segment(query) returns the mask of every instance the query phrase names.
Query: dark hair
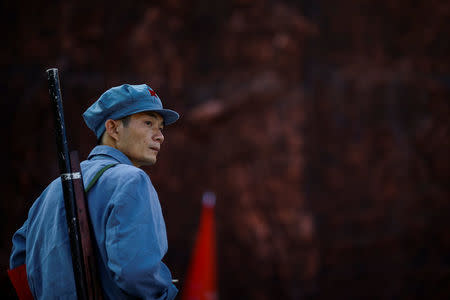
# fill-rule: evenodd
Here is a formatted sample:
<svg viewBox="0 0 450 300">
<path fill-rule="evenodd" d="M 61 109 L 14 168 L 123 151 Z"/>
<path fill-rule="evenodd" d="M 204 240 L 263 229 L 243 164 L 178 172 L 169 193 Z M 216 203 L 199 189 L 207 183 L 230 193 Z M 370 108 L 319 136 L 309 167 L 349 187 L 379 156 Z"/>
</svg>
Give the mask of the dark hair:
<svg viewBox="0 0 450 300">
<path fill-rule="evenodd" d="M 120 119 L 123 123 L 124 127 L 128 127 L 128 125 L 131 119 L 131 115 L 129 115 L 125 117 L 121 119 Z"/>
<path fill-rule="evenodd" d="M 129 115 L 121 119 L 118 120 L 122 121 L 124 127 L 128 127 L 129 123 L 131 119 L 131 115 Z M 102 141 L 103 135 L 104 135 L 106 131 L 102 134 L 102 135 L 97 141 L 97 145 L 102 145 Z"/>
</svg>

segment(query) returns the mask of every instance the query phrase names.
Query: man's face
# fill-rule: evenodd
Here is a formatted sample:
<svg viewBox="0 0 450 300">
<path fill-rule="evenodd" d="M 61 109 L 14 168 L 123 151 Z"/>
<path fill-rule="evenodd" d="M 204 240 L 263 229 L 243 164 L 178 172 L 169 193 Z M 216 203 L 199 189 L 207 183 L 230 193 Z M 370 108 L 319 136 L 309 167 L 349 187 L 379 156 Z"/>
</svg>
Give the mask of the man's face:
<svg viewBox="0 0 450 300">
<path fill-rule="evenodd" d="M 159 114 L 152 112 L 143 112 L 131 115 L 129 122 L 124 126 L 123 122 L 118 128 L 118 132 L 117 149 L 126 155 L 136 167 L 156 164 L 157 155 L 164 140 L 162 132 L 164 125 L 164 120 Z"/>
</svg>

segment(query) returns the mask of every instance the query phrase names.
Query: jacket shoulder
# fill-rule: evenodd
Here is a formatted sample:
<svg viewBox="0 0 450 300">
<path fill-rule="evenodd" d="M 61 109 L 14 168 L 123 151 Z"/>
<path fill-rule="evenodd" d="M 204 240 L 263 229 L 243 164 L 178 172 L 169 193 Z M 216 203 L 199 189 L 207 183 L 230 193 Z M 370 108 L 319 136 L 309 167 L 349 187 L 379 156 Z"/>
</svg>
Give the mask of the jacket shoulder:
<svg viewBox="0 0 450 300">
<path fill-rule="evenodd" d="M 108 177 L 115 178 L 123 180 L 135 180 L 148 179 L 149 178 L 146 172 L 141 169 L 134 166 L 129 165 L 125 164 L 117 164 L 109 169 L 108 176 Z"/>
<path fill-rule="evenodd" d="M 126 193 L 135 192 L 147 186 L 147 187 L 152 185 L 149 177 L 146 172 L 136 167 L 130 165 L 124 164 L 117 164 L 104 172 L 101 176 L 98 181 L 98 185 L 102 186 L 109 191 L 111 189 L 117 192 L 122 191 L 122 192 L 129 191 Z"/>
</svg>

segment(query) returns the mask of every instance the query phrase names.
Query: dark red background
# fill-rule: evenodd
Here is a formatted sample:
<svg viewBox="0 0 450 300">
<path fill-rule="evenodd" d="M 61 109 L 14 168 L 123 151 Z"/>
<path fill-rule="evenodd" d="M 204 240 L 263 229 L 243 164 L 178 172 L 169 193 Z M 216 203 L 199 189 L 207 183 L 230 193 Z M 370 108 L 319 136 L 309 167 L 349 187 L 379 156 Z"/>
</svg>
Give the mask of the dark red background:
<svg viewBox="0 0 450 300">
<path fill-rule="evenodd" d="M 182 287 L 198 223 L 201 194 L 208 189 L 217 193 L 217 216 L 219 299 L 448 299 L 450 292 L 449 182 L 450 8 L 448 1 L 360 0 L 330 1 L 271 1 L 267 0 L 191 1 L 172 0 L 159 2 L 139 1 L 10 1 L 1 3 L 2 46 L 0 50 L 2 105 L 2 179 L 0 269 L 0 294 L 11 297 L 13 292 L 6 276 L 12 234 L 25 220 L 27 211 L 42 189 L 58 174 L 53 133 L 53 123 L 47 91 L 45 69 L 57 66 L 60 71 L 65 111 L 72 148 L 79 149 L 84 159 L 95 144 L 95 138 L 82 121 L 81 114 L 107 88 L 124 83 L 147 83 L 156 90 L 165 105 L 181 112 L 181 121 L 165 131 L 166 139 L 157 166 L 147 169 L 159 193 L 167 223 L 169 246 L 166 262 Z"/>
</svg>

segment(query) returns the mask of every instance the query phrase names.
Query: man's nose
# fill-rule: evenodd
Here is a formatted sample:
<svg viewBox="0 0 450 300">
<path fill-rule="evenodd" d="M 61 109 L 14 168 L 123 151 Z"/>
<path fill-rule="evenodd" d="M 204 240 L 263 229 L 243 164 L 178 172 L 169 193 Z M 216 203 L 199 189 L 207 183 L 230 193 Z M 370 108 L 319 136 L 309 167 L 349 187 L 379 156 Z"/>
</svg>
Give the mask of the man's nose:
<svg viewBox="0 0 450 300">
<path fill-rule="evenodd" d="M 156 133 L 153 138 L 153 139 L 161 144 L 163 143 L 164 139 L 164 135 L 163 135 L 161 130 L 158 129 Z"/>
</svg>

